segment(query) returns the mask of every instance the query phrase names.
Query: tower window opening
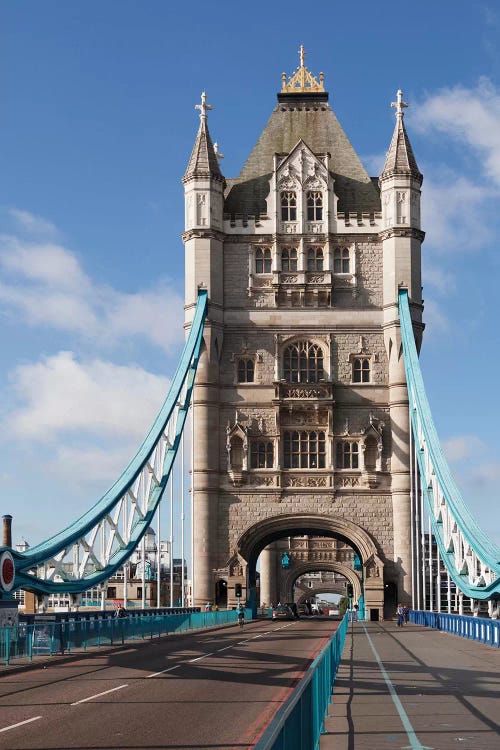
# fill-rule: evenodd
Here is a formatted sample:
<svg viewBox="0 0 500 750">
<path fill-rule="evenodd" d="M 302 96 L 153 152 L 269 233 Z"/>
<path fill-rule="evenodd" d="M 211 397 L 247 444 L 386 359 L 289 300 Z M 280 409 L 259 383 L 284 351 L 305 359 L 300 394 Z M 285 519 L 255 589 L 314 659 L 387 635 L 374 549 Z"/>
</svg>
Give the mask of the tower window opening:
<svg viewBox="0 0 500 750">
<path fill-rule="evenodd" d="M 353 361 L 353 370 L 352 377 L 353 383 L 370 383 L 371 365 L 369 358 L 355 358 Z"/>
<path fill-rule="evenodd" d="M 255 368 L 253 359 L 240 359 L 238 362 L 238 368 L 237 377 L 239 383 L 250 383 L 254 382 L 254 372 Z"/>
<path fill-rule="evenodd" d="M 268 248 L 257 248 L 255 252 L 255 270 L 256 274 L 271 273 L 272 268 L 271 257 L 271 250 Z"/>
<path fill-rule="evenodd" d="M 323 272 L 323 248 L 313 246 L 308 248 L 307 253 L 307 270 L 310 272 Z"/>
<path fill-rule="evenodd" d="M 337 442 L 336 451 L 336 467 L 339 469 L 359 469 L 359 445 L 357 442 L 345 441 Z"/>
<path fill-rule="evenodd" d="M 323 216 L 323 197 L 321 191 L 309 191 L 306 196 L 307 206 L 307 219 L 310 221 L 318 221 L 322 220 Z"/>
<path fill-rule="evenodd" d="M 334 253 L 334 273 L 350 273 L 350 254 L 348 248 L 335 248 Z"/>
<path fill-rule="evenodd" d="M 281 271 L 286 272 L 297 271 L 297 248 L 283 248 L 281 252 Z"/>
<path fill-rule="evenodd" d="M 309 341 L 303 341 L 294 343 L 286 348 L 284 353 L 283 366 L 284 377 L 285 381 L 292 383 L 316 383 L 324 379 L 323 362 L 323 353 L 321 347 Z"/>
<path fill-rule="evenodd" d="M 284 468 L 289 469 L 321 469 L 325 468 L 326 458 L 326 440 L 324 431 L 286 431 L 284 434 Z"/>
<path fill-rule="evenodd" d="M 282 221 L 296 221 L 297 217 L 297 208 L 296 193 L 293 191 L 285 191 L 281 193 L 281 215 Z"/>
<path fill-rule="evenodd" d="M 260 441 L 258 442 L 253 442 L 251 446 L 251 469 L 258 469 L 273 468 L 274 460 L 274 449 L 272 441 Z"/>
</svg>

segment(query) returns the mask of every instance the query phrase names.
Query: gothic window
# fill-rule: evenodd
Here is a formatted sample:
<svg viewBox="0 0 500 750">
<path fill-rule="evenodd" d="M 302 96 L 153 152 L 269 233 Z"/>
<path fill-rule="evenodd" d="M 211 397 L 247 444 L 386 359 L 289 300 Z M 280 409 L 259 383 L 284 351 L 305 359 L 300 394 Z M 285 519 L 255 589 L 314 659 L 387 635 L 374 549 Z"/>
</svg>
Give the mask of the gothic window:
<svg viewBox="0 0 500 750">
<path fill-rule="evenodd" d="M 254 363 L 253 359 L 248 359 L 242 358 L 238 360 L 238 365 L 237 378 L 239 383 L 249 383 L 254 382 Z"/>
<path fill-rule="evenodd" d="M 243 467 L 243 441 L 238 436 L 234 436 L 231 441 L 231 469 L 234 471 L 242 471 Z"/>
<path fill-rule="evenodd" d="M 297 210 L 296 193 L 293 191 L 285 191 L 281 193 L 281 215 L 282 221 L 296 221 L 297 217 Z"/>
<path fill-rule="evenodd" d="M 309 341 L 300 341 L 292 344 L 287 347 L 284 352 L 283 363 L 283 373 L 285 381 L 291 383 L 316 383 L 323 379 L 324 375 L 323 368 L 323 353 L 321 347 Z"/>
<path fill-rule="evenodd" d="M 354 358 L 352 365 L 352 383 L 370 383 L 370 376 L 371 366 L 370 359 L 366 358 Z"/>
<path fill-rule="evenodd" d="M 357 442 L 345 441 L 341 441 L 337 443 L 336 450 L 336 465 L 338 469 L 359 469 L 359 445 Z"/>
<path fill-rule="evenodd" d="M 273 443 L 270 441 L 261 441 L 257 442 L 253 442 L 251 446 L 251 468 L 254 469 L 273 468 L 274 458 L 274 452 Z"/>
<path fill-rule="evenodd" d="M 310 221 L 319 221 L 323 218 L 322 214 L 323 208 L 323 199 L 321 191 L 309 191 L 306 196 L 307 204 L 307 219 Z"/>
<path fill-rule="evenodd" d="M 307 253 L 307 270 L 310 272 L 319 272 L 323 271 L 323 249 L 320 247 L 313 246 L 308 248 Z"/>
<path fill-rule="evenodd" d="M 270 248 L 257 248 L 255 251 L 255 273 L 258 274 L 271 273 L 272 268 L 271 259 L 271 252 Z"/>
<path fill-rule="evenodd" d="M 378 454 L 378 445 L 376 440 L 374 436 L 371 435 L 366 438 L 365 443 L 365 451 L 364 455 L 365 465 L 365 469 L 368 471 L 375 471 L 376 469 Z"/>
<path fill-rule="evenodd" d="M 108 586 L 106 596 L 109 599 L 116 599 L 116 587 Z"/>
<path fill-rule="evenodd" d="M 335 248 L 334 253 L 334 258 L 333 269 L 334 273 L 350 273 L 350 254 L 348 248 Z"/>
<path fill-rule="evenodd" d="M 326 445 L 325 432 L 321 431 L 285 431 L 284 436 L 284 468 L 291 469 L 310 469 L 325 468 L 326 456 Z"/>
<path fill-rule="evenodd" d="M 297 248 L 287 247 L 289 248 L 283 248 L 281 252 L 281 271 L 286 272 L 297 271 Z"/>
</svg>

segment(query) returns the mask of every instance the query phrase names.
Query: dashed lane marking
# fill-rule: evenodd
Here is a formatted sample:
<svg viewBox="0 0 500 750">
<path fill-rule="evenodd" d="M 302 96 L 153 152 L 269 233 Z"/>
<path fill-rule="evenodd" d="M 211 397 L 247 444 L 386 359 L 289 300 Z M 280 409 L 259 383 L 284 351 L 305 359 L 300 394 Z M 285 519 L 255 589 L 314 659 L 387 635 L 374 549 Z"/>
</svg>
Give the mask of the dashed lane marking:
<svg viewBox="0 0 500 750">
<path fill-rule="evenodd" d="M 42 718 L 42 716 L 37 716 L 14 724 L 0 729 L 0 732 L 5 732 L 10 730 L 27 724 L 33 722 Z"/>
<path fill-rule="evenodd" d="M 182 665 L 178 664 L 176 665 L 175 665 L 165 669 L 149 675 L 147 675 L 145 679 L 155 677 L 165 673 L 169 672 L 178 668 Z"/>
<path fill-rule="evenodd" d="M 88 697 L 75 702 L 70 705 L 74 706 L 87 702 L 91 700 L 116 691 L 128 686 L 128 684 L 124 684 L 117 687 L 111 689 Z"/>
</svg>

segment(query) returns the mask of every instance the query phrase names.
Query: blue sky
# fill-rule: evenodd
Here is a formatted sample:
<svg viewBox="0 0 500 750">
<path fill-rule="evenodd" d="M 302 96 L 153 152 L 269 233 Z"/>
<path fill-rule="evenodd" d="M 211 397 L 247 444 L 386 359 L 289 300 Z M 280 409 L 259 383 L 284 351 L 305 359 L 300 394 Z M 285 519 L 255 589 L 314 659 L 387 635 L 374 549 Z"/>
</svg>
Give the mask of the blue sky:
<svg viewBox="0 0 500 750">
<path fill-rule="evenodd" d="M 316 74 L 323 70 L 332 107 L 371 175 L 378 175 L 395 125 L 390 104 L 400 86 L 410 104 L 405 120 L 423 178 L 425 336 L 422 354 L 423 372 L 438 431 L 466 499 L 482 526 L 500 543 L 498 403 L 493 397 L 500 367 L 498 322 L 500 155 L 500 10 L 495 2 L 424 0 L 412 6 L 396 2 L 263 3 L 171 4 L 158 0 L 20 0 L 0 3 L 0 481 L 1 511 L 14 515 L 14 537 L 34 544 L 67 524 L 98 498 L 134 453 L 162 400 L 182 342 L 183 258 L 183 193 L 181 180 L 197 130 L 198 116 L 194 108 L 203 89 L 214 108 L 209 117 L 210 130 L 225 156 L 221 166 L 226 177 L 236 176 L 274 107 L 282 70 L 292 74 L 301 42 L 307 50 L 306 64 Z"/>
</svg>

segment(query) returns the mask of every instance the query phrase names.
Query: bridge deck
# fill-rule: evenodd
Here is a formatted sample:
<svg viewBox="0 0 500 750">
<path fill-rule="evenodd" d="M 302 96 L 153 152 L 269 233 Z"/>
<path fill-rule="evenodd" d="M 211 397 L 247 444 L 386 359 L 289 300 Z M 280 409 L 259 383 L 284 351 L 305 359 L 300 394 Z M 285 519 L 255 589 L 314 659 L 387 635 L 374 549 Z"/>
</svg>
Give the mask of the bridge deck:
<svg viewBox="0 0 500 750">
<path fill-rule="evenodd" d="M 338 675 L 330 713 L 325 725 L 326 733 L 321 739 L 320 750 L 386 750 L 396 748 L 446 750 L 459 747 L 463 750 L 498 750 L 500 743 L 500 650 L 458 637 L 411 624 L 398 629 L 395 623 L 355 623 L 349 630 Z"/>
</svg>

